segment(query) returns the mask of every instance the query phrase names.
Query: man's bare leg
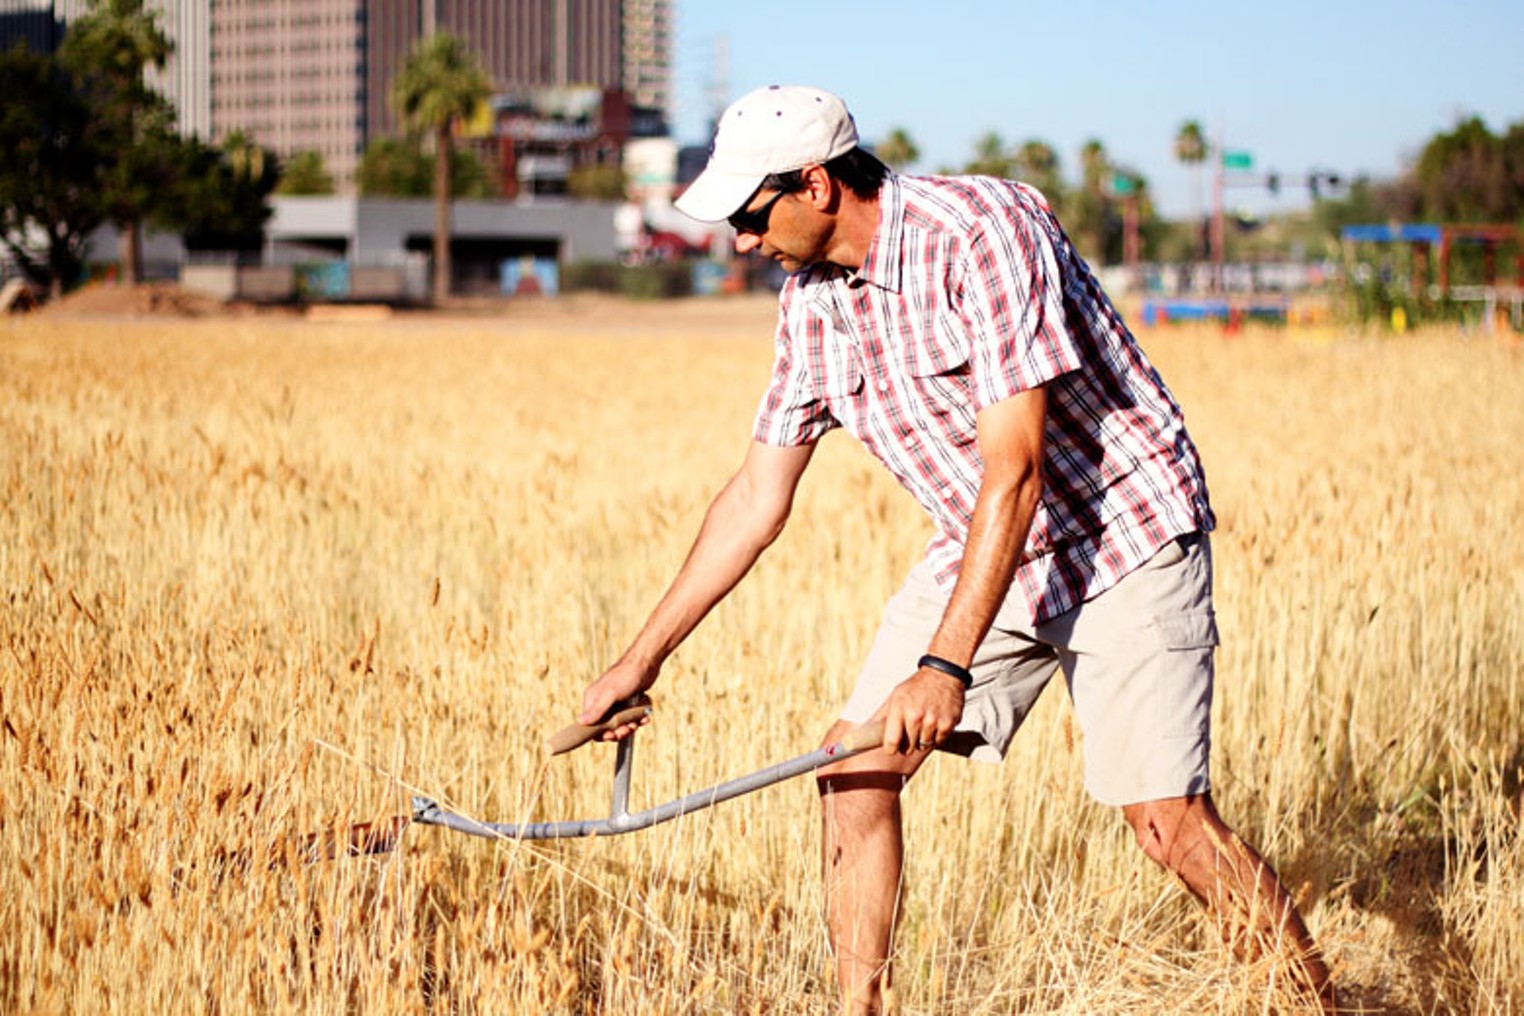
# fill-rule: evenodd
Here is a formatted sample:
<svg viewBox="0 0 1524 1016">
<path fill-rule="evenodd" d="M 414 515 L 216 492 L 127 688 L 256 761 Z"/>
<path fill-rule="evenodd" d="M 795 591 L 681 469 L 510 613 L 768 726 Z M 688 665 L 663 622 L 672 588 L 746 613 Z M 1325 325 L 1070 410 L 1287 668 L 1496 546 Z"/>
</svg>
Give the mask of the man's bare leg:
<svg viewBox="0 0 1524 1016">
<path fill-rule="evenodd" d="M 1327 1012 L 1335 1012 L 1335 996 L 1328 968 L 1287 891 L 1270 865 L 1223 822 L 1208 794 L 1166 799 L 1125 806 L 1122 810 L 1146 855 L 1177 875 L 1218 921 L 1225 940 L 1240 958 L 1255 959 L 1267 955 L 1281 957 L 1298 988 L 1316 1001 Z"/>
<path fill-rule="evenodd" d="M 928 754 L 925 750 L 897 756 L 874 750 L 818 770 L 817 783 L 821 793 L 823 824 L 823 863 L 828 929 L 836 959 L 842 1013 L 857 1016 L 880 1013 L 898 902 L 903 855 L 900 802 L 900 791 Z M 823 743 L 837 743 L 852 725 L 837 722 Z"/>
</svg>

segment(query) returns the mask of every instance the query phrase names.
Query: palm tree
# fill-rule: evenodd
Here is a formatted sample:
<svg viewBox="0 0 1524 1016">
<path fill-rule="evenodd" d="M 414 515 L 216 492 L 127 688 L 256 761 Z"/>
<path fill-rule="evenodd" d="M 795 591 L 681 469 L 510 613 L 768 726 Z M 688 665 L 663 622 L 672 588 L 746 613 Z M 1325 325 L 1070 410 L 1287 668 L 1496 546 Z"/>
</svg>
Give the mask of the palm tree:
<svg viewBox="0 0 1524 1016">
<path fill-rule="evenodd" d="M 876 147 L 876 154 L 884 163 L 898 170 L 916 162 L 920 156 L 920 151 L 906 130 L 896 127 L 891 130 L 886 138 Z"/>
<path fill-rule="evenodd" d="M 1098 139 L 1090 139 L 1082 146 L 1081 155 L 1083 186 L 1086 191 L 1099 194 L 1104 191 L 1111 168 L 1111 161 L 1103 143 Z"/>
<path fill-rule="evenodd" d="M 1198 121 L 1188 120 L 1181 125 L 1175 137 L 1173 147 L 1175 158 L 1192 169 L 1193 181 L 1192 186 L 1193 204 L 1191 233 L 1194 238 L 1198 234 L 1201 217 L 1201 167 L 1208 155 L 1209 148 L 1203 129 Z M 1192 242 L 1192 249 L 1196 250 L 1196 243 Z"/>
<path fill-rule="evenodd" d="M 1070 196 L 1070 203 L 1066 205 L 1073 230 L 1086 256 L 1102 263 L 1107 255 L 1108 239 L 1112 225 L 1113 210 L 1108 185 L 1111 179 L 1112 163 L 1103 143 L 1097 139 L 1090 139 L 1082 146 L 1080 154 L 1081 170 L 1081 186 Z"/>
<path fill-rule="evenodd" d="M 434 256 L 434 293 L 436 301 L 450 294 L 451 158 L 453 124 L 470 116 L 491 94 L 491 81 L 460 38 L 446 33 L 436 33 L 423 40 L 410 55 L 394 86 L 393 100 L 405 125 L 433 134 L 435 145 L 434 195 L 435 205 Z"/>
<path fill-rule="evenodd" d="M 1022 144 L 1015 155 L 1015 174 L 1017 178 L 1031 185 L 1043 193 L 1054 210 L 1059 212 L 1062 198 L 1062 187 L 1059 156 L 1052 146 L 1040 140 L 1032 139 Z"/>
<path fill-rule="evenodd" d="M 980 175 L 1001 178 L 1009 178 L 1014 172 L 1014 162 L 1003 140 L 997 132 L 989 131 L 975 141 L 975 159 L 966 165 L 964 172 L 970 175 Z"/>
</svg>

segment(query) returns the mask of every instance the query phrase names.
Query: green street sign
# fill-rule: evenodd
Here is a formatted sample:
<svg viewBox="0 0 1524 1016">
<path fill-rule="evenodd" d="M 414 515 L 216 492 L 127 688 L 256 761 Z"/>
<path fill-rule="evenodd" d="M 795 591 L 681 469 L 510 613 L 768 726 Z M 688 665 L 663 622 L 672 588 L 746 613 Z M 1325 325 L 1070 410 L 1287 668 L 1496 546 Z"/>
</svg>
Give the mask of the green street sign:
<svg viewBox="0 0 1524 1016">
<path fill-rule="evenodd" d="M 1251 152 L 1239 150 L 1235 151 L 1230 150 L 1223 153 L 1222 160 L 1223 169 L 1248 171 L 1253 169 L 1253 157 Z"/>
<path fill-rule="evenodd" d="M 1124 174 L 1114 174 L 1112 180 L 1112 194 L 1119 197 L 1131 196 L 1137 189 L 1137 181 L 1131 176 Z"/>
</svg>

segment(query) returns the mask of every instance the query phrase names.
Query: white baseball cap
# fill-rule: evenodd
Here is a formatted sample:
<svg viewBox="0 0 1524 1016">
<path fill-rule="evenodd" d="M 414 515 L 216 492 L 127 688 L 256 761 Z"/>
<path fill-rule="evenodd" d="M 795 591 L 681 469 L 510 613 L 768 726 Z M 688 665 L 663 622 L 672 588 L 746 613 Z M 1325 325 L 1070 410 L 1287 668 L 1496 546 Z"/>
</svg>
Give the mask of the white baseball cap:
<svg viewBox="0 0 1524 1016">
<path fill-rule="evenodd" d="M 680 211 L 702 222 L 720 222 L 740 209 L 770 174 L 787 172 L 826 162 L 849 151 L 859 144 L 855 123 L 844 102 L 835 95 L 814 87 L 773 85 L 752 91 L 728 107 L 721 118 L 706 167 L 674 204 Z"/>
</svg>

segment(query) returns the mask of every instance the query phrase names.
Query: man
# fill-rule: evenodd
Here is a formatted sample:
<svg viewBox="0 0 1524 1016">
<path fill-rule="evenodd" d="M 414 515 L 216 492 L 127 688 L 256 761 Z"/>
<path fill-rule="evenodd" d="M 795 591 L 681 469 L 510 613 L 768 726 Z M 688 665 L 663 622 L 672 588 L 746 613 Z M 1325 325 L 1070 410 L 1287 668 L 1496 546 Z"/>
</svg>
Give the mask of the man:
<svg viewBox="0 0 1524 1016">
<path fill-rule="evenodd" d="M 889 468 L 935 520 L 937 535 L 894 599 L 851 696 L 824 742 L 873 717 L 885 721 L 883 747 L 821 770 L 827 910 L 845 1012 L 879 1012 L 890 950 L 902 856 L 899 791 L 934 749 L 997 761 L 1050 677 L 1063 672 L 1083 734 L 1087 790 L 1101 802 L 1120 806 L 1146 854 L 1177 875 L 1221 920 L 1236 949 L 1285 955 L 1302 988 L 1331 1006 L 1329 975 L 1295 907 L 1272 870 L 1225 825 L 1213 806 L 1208 781 L 1209 717 L 1216 640 L 1208 534 L 1214 523 L 1198 457 L 1174 400 L 1038 193 L 1019 183 L 983 178 L 919 178 L 894 175 L 859 146 L 855 125 L 841 99 L 815 88 L 773 86 L 744 96 L 724 113 L 706 169 L 678 201 L 678 208 L 700 221 L 730 221 L 737 251 L 771 257 L 791 273 L 781 293 L 775 364 L 743 465 L 712 503 L 687 561 L 628 651 L 586 690 L 580 721 L 593 724 L 619 701 L 653 686 L 664 660 L 744 575 L 785 525 L 797 484 L 821 435 L 840 425 Z"/>
</svg>

